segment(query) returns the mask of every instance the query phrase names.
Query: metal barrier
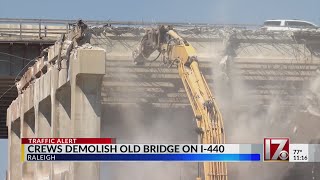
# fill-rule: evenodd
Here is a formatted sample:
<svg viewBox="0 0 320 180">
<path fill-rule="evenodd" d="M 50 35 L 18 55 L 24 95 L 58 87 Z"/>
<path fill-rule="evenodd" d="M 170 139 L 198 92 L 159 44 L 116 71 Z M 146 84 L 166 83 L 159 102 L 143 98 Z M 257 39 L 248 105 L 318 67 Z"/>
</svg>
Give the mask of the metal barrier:
<svg viewBox="0 0 320 180">
<path fill-rule="evenodd" d="M 40 19 L 39 20 L 21 19 L 0 19 L 0 36 L 9 37 L 13 37 L 22 39 L 26 37 L 31 37 L 29 36 L 41 38 L 51 36 L 59 36 L 60 34 L 67 33 L 70 29 L 70 23 L 66 22 L 62 22 L 44 21 Z"/>
<path fill-rule="evenodd" d="M 191 26 L 198 27 L 217 27 L 221 26 L 226 27 L 226 26 L 231 27 L 257 27 L 261 25 L 253 24 L 221 24 L 201 23 L 193 23 L 173 22 L 161 22 L 129 21 L 113 21 L 109 20 L 105 21 L 89 20 L 83 20 L 86 24 L 93 25 L 108 25 L 106 24 L 113 25 L 124 25 L 128 26 L 137 25 L 141 26 L 156 25 L 171 25 L 185 27 L 193 27 Z M 30 23 L 39 24 L 44 24 L 63 25 L 73 24 L 78 20 L 64 20 L 44 19 L 25 19 L 5 18 L 0 18 L 0 23 L 17 23 L 32 24 Z"/>
<path fill-rule="evenodd" d="M 64 20 L 42 19 L 24 19 L 4 18 L 0 18 L 0 36 L 11 36 L 18 37 L 22 38 L 27 36 L 36 36 L 40 38 L 51 36 L 55 36 L 59 35 L 63 33 L 68 33 L 72 26 L 78 20 Z M 250 29 L 258 27 L 258 25 L 252 24 L 218 24 L 196 23 L 192 23 L 170 22 L 156 22 L 158 23 L 139 21 L 102 21 L 84 20 L 84 22 L 90 26 L 125 26 L 138 27 L 160 25 L 172 25 L 176 27 L 187 28 L 197 27 L 197 28 L 201 27 L 214 28 L 223 28 L 227 27 L 240 28 Z"/>
</svg>

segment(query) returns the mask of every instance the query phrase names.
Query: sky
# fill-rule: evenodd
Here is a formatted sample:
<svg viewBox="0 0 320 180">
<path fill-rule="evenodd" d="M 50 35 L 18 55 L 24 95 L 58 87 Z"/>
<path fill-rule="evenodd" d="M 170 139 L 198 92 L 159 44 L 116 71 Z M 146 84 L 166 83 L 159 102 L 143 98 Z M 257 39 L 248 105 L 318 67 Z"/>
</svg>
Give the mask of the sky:
<svg viewBox="0 0 320 180">
<path fill-rule="evenodd" d="M 5 178 L 5 173 L 7 165 L 7 153 L 8 155 L 7 148 L 7 140 L 0 139 L 0 180 L 4 180 Z"/>
<path fill-rule="evenodd" d="M 125 20 L 152 21 L 157 22 L 161 21 L 180 22 L 194 22 L 217 23 L 229 23 L 260 24 L 267 19 L 284 18 L 299 19 L 303 19 L 315 22 L 316 24 L 320 24 L 320 14 L 318 8 L 320 5 L 320 0 L 228 0 L 155 0 L 101 0 L 93 0 L 87 1 L 79 0 L 75 1 L 69 0 L 12 0 L 1 3 L 0 11 L 0 17 L 17 18 L 43 18 L 66 19 L 76 19 L 105 20 Z"/>
<path fill-rule="evenodd" d="M 264 20 L 271 19 L 301 19 L 311 21 L 320 25 L 320 0 L 225 0 L 139 0 L 92 0 L 88 1 L 78 0 L 77 1 L 67 0 L 0 0 L 1 4 L 0 9 L 0 18 L 31 18 L 54 19 L 72 19 L 95 20 L 143 21 L 160 22 L 177 22 L 200 23 L 238 24 L 262 24 Z M 0 180 L 4 179 L 5 175 L 7 153 L 7 144 L 6 140 L 0 140 Z"/>
</svg>

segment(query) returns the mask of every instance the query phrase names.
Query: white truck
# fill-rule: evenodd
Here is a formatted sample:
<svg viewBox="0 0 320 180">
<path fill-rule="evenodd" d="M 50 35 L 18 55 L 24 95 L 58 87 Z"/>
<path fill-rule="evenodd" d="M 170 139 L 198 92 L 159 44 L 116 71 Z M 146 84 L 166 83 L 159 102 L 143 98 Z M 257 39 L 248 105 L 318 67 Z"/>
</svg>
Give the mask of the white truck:
<svg viewBox="0 0 320 180">
<path fill-rule="evenodd" d="M 263 27 L 261 28 L 262 30 L 271 31 L 297 31 L 311 29 L 318 29 L 319 27 L 315 24 L 314 23 L 302 20 L 281 20 L 277 19 L 279 20 L 269 20 L 265 21 Z"/>
</svg>

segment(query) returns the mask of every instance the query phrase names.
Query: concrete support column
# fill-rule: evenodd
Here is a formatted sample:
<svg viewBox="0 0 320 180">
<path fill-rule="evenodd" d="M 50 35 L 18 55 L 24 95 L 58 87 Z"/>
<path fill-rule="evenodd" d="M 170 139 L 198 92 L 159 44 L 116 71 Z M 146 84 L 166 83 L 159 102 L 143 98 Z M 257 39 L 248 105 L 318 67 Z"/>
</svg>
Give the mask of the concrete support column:
<svg viewBox="0 0 320 180">
<path fill-rule="evenodd" d="M 48 74 L 50 74 L 51 78 L 50 79 L 51 88 L 50 86 L 50 105 L 51 117 L 50 115 L 51 122 L 50 137 L 57 138 L 58 138 L 56 131 L 58 127 L 57 126 L 58 101 L 57 102 L 56 95 L 58 93 L 56 93 L 58 86 L 59 76 L 58 78 L 59 73 L 58 69 L 53 67 L 50 67 Z M 54 179 L 55 173 L 55 169 L 54 167 L 55 163 L 51 161 L 50 166 L 50 179 Z"/>
<path fill-rule="evenodd" d="M 21 146 L 20 148 L 21 141 L 20 139 L 22 134 L 21 125 L 21 119 L 20 117 L 22 113 L 21 107 L 22 105 L 22 97 L 23 96 L 19 95 L 16 100 L 14 100 L 7 111 L 7 115 L 8 137 L 8 158 L 9 156 L 8 165 L 8 180 L 19 180 L 23 178 L 22 172 L 21 153 Z"/>
<path fill-rule="evenodd" d="M 9 157 L 10 158 L 9 163 L 8 170 L 9 168 L 9 180 L 21 180 L 22 178 L 22 166 L 20 158 L 21 156 L 20 145 L 21 141 L 20 138 L 21 134 L 21 130 L 20 123 L 21 123 L 20 118 L 16 120 L 11 124 L 10 123 L 9 133 L 10 133 L 8 141 Z"/>
<path fill-rule="evenodd" d="M 77 85 L 73 86 L 72 89 L 73 92 L 71 98 L 72 106 L 71 110 L 72 116 L 71 120 L 73 124 L 74 130 L 73 137 L 100 137 L 100 119 L 101 115 L 100 106 L 100 90 L 101 78 L 94 76 L 80 75 L 82 76 L 78 76 Z M 74 177 L 73 179 L 76 180 L 94 179 L 98 180 L 100 173 L 99 169 L 100 169 L 99 163 L 73 163 Z"/>
<path fill-rule="evenodd" d="M 58 106 L 58 102 L 56 98 L 59 81 L 59 73 L 58 69 L 54 68 L 51 68 L 49 72 L 51 75 L 51 94 L 50 98 L 51 96 L 51 118 L 52 122 L 51 127 L 51 137 L 56 138 L 58 138 L 57 131 L 56 131 L 58 127 L 57 128 Z"/>
<path fill-rule="evenodd" d="M 36 125 L 35 119 L 34 98 L 34 84 L 30 84 L 29 88 L 22 94 L 22 98 L 21 100 L 22 102 L 20 120 L 21 118 L 21 138 L 30 138 L 36 137 L 35 132 L 35 123 Z M 35 173 L 36 165 L 35 163 L 31 163 L 23 162 L 22 167 L 23 180 L 24 179 L 35 179 Z"/>
<path fill-rule="evenodd" d="M 38 137 L 41 133 L 38 132 L 43 129 L 38 127 L 40 126 L 41 127 L 40 123 L 42 123 L 42 121 L 40 119 L 44 116 L 40 116 L 42 115 L 40 111 L 39 113 L 39 105 L 40 99 L 38 93 L 39 95 L 40 87 L 40 82 L 38 78 L 34 83 L 34 106 L 35 124 L 35 136 Z M 41 165 L 39 164 L 42 164 L 38 162 L 37 164 L 36 162 L 35 177 L 36 175 L 35 179 L 39 179 L 42 178 Z"/>
<path fill-rule="evenodd" d="M 57 115 L 54 127 L 55 127 L 54 132 L 55 137 L 59 137 L 63 138 L 68 137 L 72 137 L 72 133 L 71 114 L 71 91 L 69 83 L 67 83 L 58 89 L 56 93 L 57 108 L 56 109 Z M 52 168 L 54 172 L 52 180 L 68 180 L 71 178 L 69 178 L 71 174 L 70 170 L 71 166 L 72 163 L 68 162 L 54 162 L 53 164 L 53 168 Z M 60 77 L 60 72 L 59 74 L 59 79 Z"/>
<path fill-rule="evenodd" d="M 78 49 L 77 53 L 70 58 L 71 68 L 71 121 L 73 129 L 73 137 L 100 137 L 101 105 L 101 88 L 102 78 L 105 73 L 105 54 L 104 50 Z M 92 162 L 88 163 L 72 163 L 72 180 L 85 180 L 89 179 L 94 180 L 98 180 L 100 175 L 100 164 L 96 162 Z"/>
<path fill-rule="evenodd" d="M 38 116 L 38 133 L 37 137 L 42 138 L 46 138 L 51 137 L 51 128 L 52 124 L 51 111 L 51 101 L 50 97 L 48 97 L 39 103 L 38 113 L 34 113 L 36 114 L 36 120 Z M 50 177 L 50 162 L 37 162 L 37 178 L 40 179 L 46 179 Z"/>
</svg>

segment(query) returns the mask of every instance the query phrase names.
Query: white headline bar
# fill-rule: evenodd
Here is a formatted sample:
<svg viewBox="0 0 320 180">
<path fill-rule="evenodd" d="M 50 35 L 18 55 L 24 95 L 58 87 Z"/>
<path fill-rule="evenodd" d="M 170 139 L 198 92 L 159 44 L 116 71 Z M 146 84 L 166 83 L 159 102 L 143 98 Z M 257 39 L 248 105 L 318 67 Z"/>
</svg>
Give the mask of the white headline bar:
<svg viewBox="0 0 320 180">
<path fill-rule="evenodd" d="M 243 154 L 260 153 L 252 151 L 251 144 L 24 144 L 24 150 L 25 154 L 101 154 L 105 153 L 112 154 L 133 154 L 173 154 L 186 153 L 201 154 L 205 153 L 210 154 L 239 154 L 239 153 Z"/>
</svg>

